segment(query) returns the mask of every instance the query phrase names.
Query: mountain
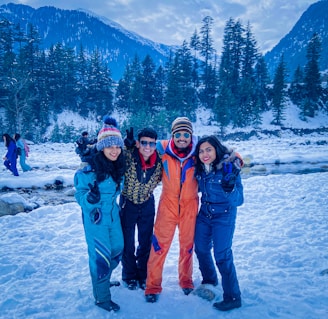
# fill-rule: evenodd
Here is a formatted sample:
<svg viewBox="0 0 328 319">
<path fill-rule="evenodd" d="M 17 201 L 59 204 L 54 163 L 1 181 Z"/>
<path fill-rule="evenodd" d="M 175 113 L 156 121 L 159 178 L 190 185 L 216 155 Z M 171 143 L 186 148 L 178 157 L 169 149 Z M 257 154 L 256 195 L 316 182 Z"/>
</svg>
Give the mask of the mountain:
<svg viewBox="0 0 328 319">
<path fill-rule="evenodd" d="M 96 16 L 92 13 L 81 10 L 64 10 L 49 6 L 41 7 L 37 9 L 24 5 L 10 4 L 0 5 L 0 19 L 4 18 L 13 23 L 17 24 L 19 23 L 22 30 L 27 30 L 27 24 L 33 24 L 38 30 L 41 40 L 40 49 L 47 49 L 52 45 L 59 43 L 74 49 L 78 51 L 82 42 L 84 50 L 88 53 L 98 49 L 111 70 L 113 79 L 117 80 L 121 78 L 127 63 L 132 61 L 136 53 L 142 61 L 147 54 L 151 56 L 156 66 L 165 63 L 171 51 L 175 51 L 176 47 L 159 44 L 128 31 L 118 24 L 108 19 Z"/>
<path fill-rule="evenodd" d="M 295 71 L 298 66 L 304 67 L 307 61 L 306 58 L 306 49 L 309 41 L 315 32 L 320 35 L 322 45 L 321 58 L 319 61 L 319 67 L 321 71 L 328 71 L 328 0 L 323 0 L 311 5 L 302 15 L 290 32 L 284 37 L 280 41 L 272 50 L 266 53 L 264 57 L 268 67 L 269 73 L 272 79 L 282 54 L 284 54 L 284 60 L 286 64 L 288 74 L 290 79 L 292 78 Z"/>
</svg>

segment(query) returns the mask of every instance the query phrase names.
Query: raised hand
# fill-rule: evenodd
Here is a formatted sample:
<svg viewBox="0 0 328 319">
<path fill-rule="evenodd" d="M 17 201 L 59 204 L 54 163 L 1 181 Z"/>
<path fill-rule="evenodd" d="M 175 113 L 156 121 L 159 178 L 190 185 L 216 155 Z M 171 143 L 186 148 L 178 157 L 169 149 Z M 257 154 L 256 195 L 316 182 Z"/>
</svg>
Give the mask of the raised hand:
<svg viewBox="0 0 328 319">
<path fill-rule="evenodd" d="M 90 189 L 87 195 L 87 201 L 91 204 L 95 204 L 99 202 L 101 197 L 97 181 L 95 181 L 93 185 L 89 183 L 88 185 Z"/>
<path fill-rule="evenodd" d="M 236 165 L 230 162 L 226 163 L 223 163 L 222 174 L 223 175 L 221 184 L 224 191 L 227 192 L 231 192 L 233 189 L 236 182 L 237 176 L 238 176 L 240 172 L 240 168 Z"/>
<path fill-rule="evenodd" d="M 126 130 L 126 138 L 124 139 L 124 143 L 126 147 L 126 148 L 130 148 L 134 147 L 136 143 L 134 138 L 133 127 L 130 127 L 130 130 Z"/>
</svg>

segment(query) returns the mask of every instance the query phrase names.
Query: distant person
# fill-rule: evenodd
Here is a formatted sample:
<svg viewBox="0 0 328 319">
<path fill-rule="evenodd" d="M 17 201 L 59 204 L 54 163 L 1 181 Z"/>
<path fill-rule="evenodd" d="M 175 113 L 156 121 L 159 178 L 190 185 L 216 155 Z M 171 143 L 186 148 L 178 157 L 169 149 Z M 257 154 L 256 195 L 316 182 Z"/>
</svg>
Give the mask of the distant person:
<svg viewBox="0 0 328 319">
<path fill-rule="evenodd" d="M 97 139 L 90 140 L 89 138 L 89 134 L 87 131 L 83 131 L 80 138 L 76 141 L 77 146 L 75 150 L 81 159 L 82 165 L 81 167 L 88 164 L 93 156 L 94 151 L 95 149 L 95 145 L 97 141 Z"/>
<path fill-rule="evenodd" d="M 5 156 L 3 158 L 4 162 L 4 166 L 9 170 L 11 171 L 14 176 L 19 176 L 17 169 L 17 148 L 15 140 L 8 134 L 6 133 L 2 135 L 5 146 L 7 148 L 7 152 Z"/>
<path fill-rule="evenodd" d="M 128 289 L 133 290 L 139 287 L 144 290 L 146 285 L 147 269 L 147 264 L 151 247 L 155 213 L 155 201 L 153 193 L 154 190 L 161 180 L 162 172 L 162 164 L 160 156 L 156 150 L 157 132 L 151 128 L 145 128 L 139 131 L 137 141 L 134 140 L 133 132 L 133 128 L 127 131 L 127 136 L 124 141 L 126 148 L 126 169 L 124 187 L 120 198 L 122 228 L 124 239 L 124 248 L 122 260 L 122 279 L 126 284 Z M 135 243 L 135 234 L 137 226 L 138 242 L 137 249 Z"/>
<path fill-rule="evenodd" d="M 159 202 L 154 231 L 152 246 L 148 263 L 145 297 L 147 302 L 157 302 L 159 295 L 162 290 L 162 279 L 163 267 L 177 227 L 179 231 L 179 262 L 178 266 L 179 284 L 184 294 L 187 295 L 193 291 L 194 287 L 192 278 L 193 264 L 193 255 L 194 233 L 195 222 L 198 210 L 198 188 L 197 181 L 194 175 L 194 153 L 196 146 L 197 140 L 196 136 L 192 136 L 193 130 L 191 121 L 185 117 L 178 117 L 172 122 L 171 129 L 172 137 L 168 140 L 161 141 L 156 145 L 162 157 L 163 168 L 162 185 L 162 193 Z"/>
<path fill-rule="evenodd" d="M 201 204 L 198 216 L 196 221 L 195 236 L 195 252 L 198 259 L 200 270 L 203 278 L 201 284 L 218 285 L 218 279 L 211 252 L 212 248 L 216 265 L 221 275 L 221 281 L 223 292 L 223 301 L 214 303 L 213 307 L 221 311 L 227 311 L 232 309 L 241 307 L 241 294 L 238 282 L 231 249 L 237 212 L 237 206 L 243 205 L 243 188 L 239 172 L 243 164 L 239 155 L 221 144 L 216 136 L 208 136 L 200 139 L 196 147 L 196 156 L 195 175 L 198 181 L 199 189 L 201 193 Z"/>
<path fill-rule="evenodd" d="M 119 305 L 112 301 L 110 289 L 110 280 L 112 272 L 118 265 L 121 259 L 123 248 L 123 236 L 117 200 L 123 186 L 123 182 L 125 169 L 125 159 L 123 153 L 123 140 L 115 119 L 105 116 L 103 128 L 99 131 L 96 147 L 98 152 L 93 155 L 94 159 L 87 166 L 77 171 L 74 177 L 74 185 L 76 189 L 75 197 L 82 210 L 82 216 L 89 257 L 89 265 L 93 288 L 93 293 L 96 305 L 108 311 L 117 311 L 120 309 Z"/>
<path fill-rule="evenodd" d="M 26 162 L 26 157 L 28 157 L 29 148 L 25 141 L 22 139 L 20 134 L 19 133 L 15 133 L 14 135 L 14 139 L 16 142 L 17 149 L 17 153 L 20 159 L 20 165 L 23 171 L 24 172 L 32 170 L 32 169 Z"/>
</svg>

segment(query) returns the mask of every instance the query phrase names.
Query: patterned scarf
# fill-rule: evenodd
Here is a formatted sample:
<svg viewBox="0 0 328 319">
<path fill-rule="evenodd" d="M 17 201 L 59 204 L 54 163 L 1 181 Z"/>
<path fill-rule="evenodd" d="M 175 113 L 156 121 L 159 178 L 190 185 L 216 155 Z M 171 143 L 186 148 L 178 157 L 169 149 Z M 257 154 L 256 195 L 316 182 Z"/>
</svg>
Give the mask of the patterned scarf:
<svg viewBox="0 0 328 319">
<path fill-rule="evenodd" d="M 157 156 L 156 150 L 149 158 L 147 161 L 145 161 L 141 153 L 139 152 L 138 151 L 142 167 L 142 170 L 145 171 L 150 168 L 151 168 L 155 165 Z"/>
<path fill-rule="evenodd" d="M 187 157 L 190 153 L 192 149 L 192 141 L 187 147 L 183 149 L 177 148 L 175 144 L 173 139 L 171 139 L 171 148 L 175 155 L 176 155 L 180 158 L 182 158 Z"/>
</svg>

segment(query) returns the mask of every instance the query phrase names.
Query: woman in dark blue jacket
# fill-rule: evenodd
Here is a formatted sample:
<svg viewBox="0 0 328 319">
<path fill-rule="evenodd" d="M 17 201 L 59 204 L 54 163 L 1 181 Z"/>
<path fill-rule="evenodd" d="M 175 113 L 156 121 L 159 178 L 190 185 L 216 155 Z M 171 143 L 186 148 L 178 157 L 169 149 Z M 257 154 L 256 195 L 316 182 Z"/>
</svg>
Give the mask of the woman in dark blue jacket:
<svg viewBox="0 0 328 319">
<path fill-rule="evenodd" d="M 225 311 L 241 307 L 241 295 L 235 268 L 233 261 L 233 255 L 231 249 L 237 211 L 237 206 L 243 205 L 243 188 L 239 174 L 242 163 L 239 155 L 233 152 L 226 147 L 214 136 L 208 136 L 200 139 L 196 148 L 196 162 L 195 173 L 201 194 L 201 204 L 198 216 L 197 215 L 195 234 L 195 251 L 199 262 L 199 266 L 203 279 L 201 284 L 209 284 L 215 286 L 219 283 L 211 252 L 212 247 L 216 265 L 222 277 L 223 301 L 212 304 L 218 310 Z"/>
<path fill-rule="evenodd" d="M 7 148 L 7 152 L 3 159 L 5 167 L 12 172 L 14 176 L 19 176 L 17 169 L 17 148 L 15 140 L 11 137 L 10 136 L 10 135 L 6 133 L 4 134 L 3 135 L 3 140 Z"/>
<path fill-rule="evenodd" d="M 74 183 L 76 190 L 75 197 L 82 210 L 83 223 L 88 250 L 89 258 L 89 265 L 93 288 L 93 292 L 96 305 L 108 311 L 118 311 L 121 307 L 112 301 L 110 290 L 110 280 L 112 272 L 118 265 L 121 259 L 123 248 L 123 235 L 120 221 L 118 201 L 118 197 L 123 186 L 125 167 L 125 159 L 123 155 L 123 142 L 121 134 L 116 126 L 116 121 L 106 116 L 104 125 L 98 134 L 98 141 L 96 145 L 98 151 L 94 156 L 92 163 L 77 171 L 74 178 Z"/>
</svg>

